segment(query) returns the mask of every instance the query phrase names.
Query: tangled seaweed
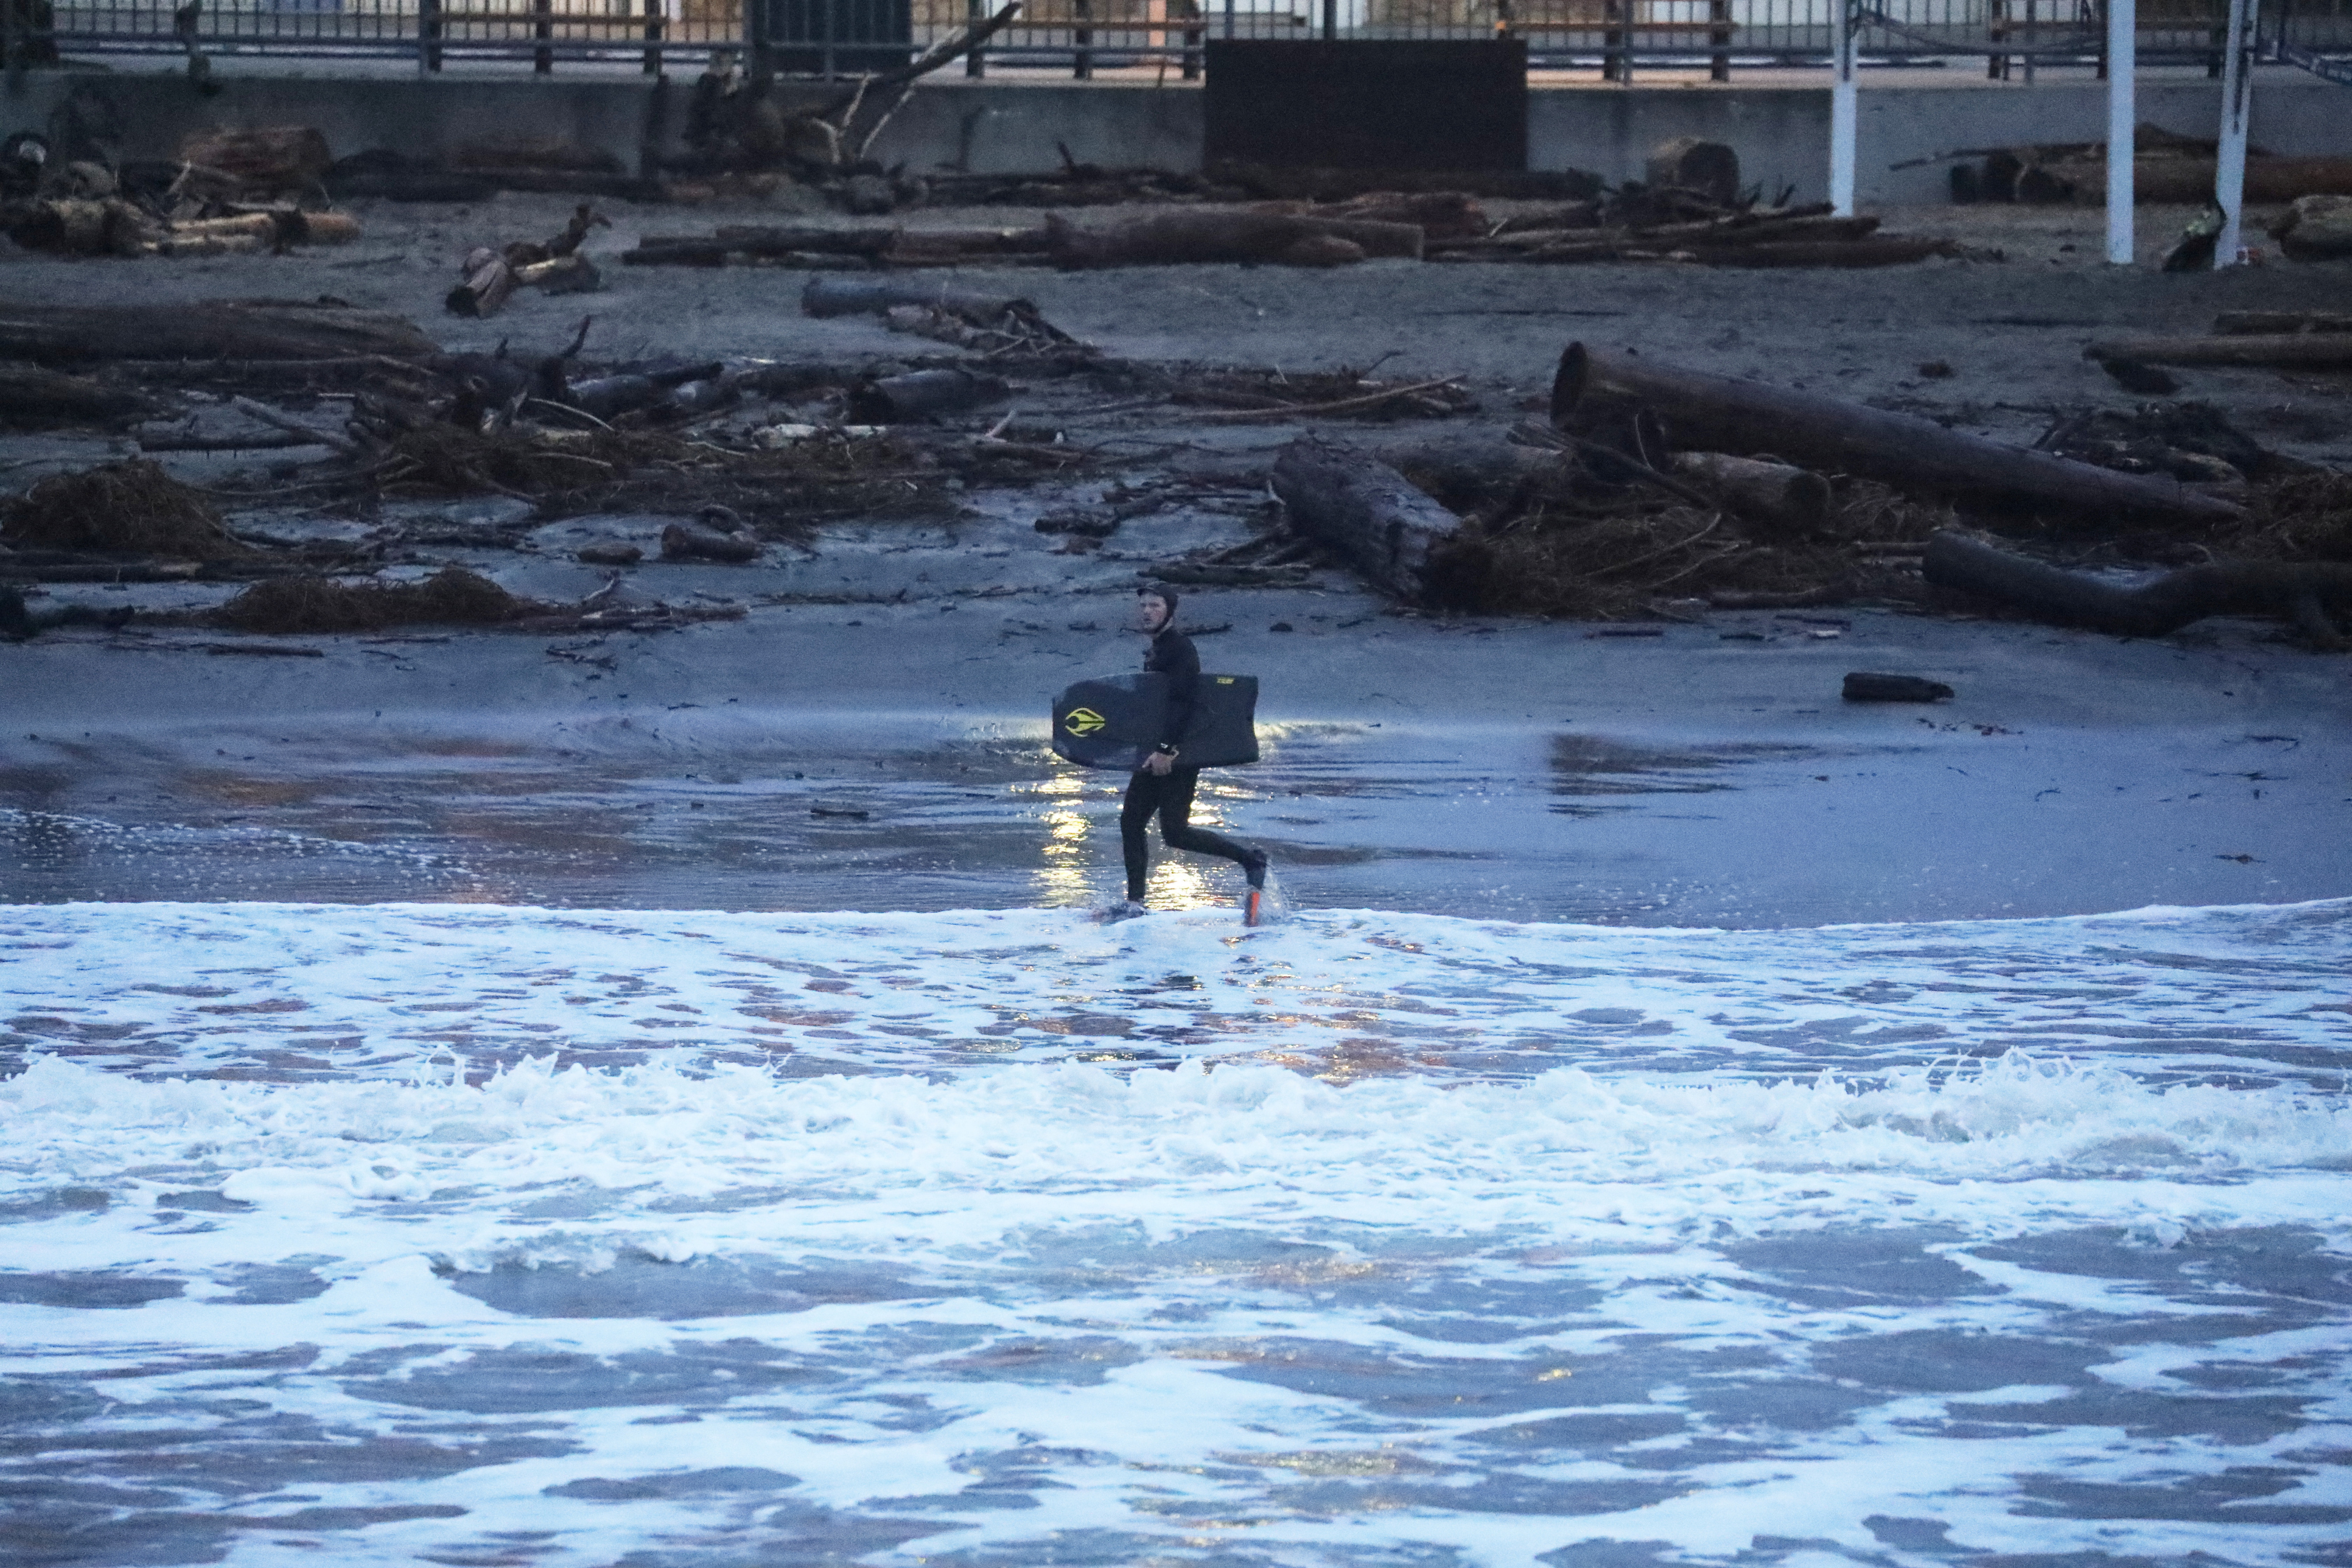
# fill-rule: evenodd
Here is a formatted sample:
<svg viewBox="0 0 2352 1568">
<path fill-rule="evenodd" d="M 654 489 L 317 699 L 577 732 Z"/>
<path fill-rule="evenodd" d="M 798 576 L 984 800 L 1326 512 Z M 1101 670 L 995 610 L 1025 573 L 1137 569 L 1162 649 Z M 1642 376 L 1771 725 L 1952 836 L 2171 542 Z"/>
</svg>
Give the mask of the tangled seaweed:
<svg viewBox="0 0 2352 1568">
<path fill-rule="evenodd" d="M 436 421 L 401 432 L 379 474 L 384 489 L 462 494 L 492 490 L 527 498 L 623 480 L 646 465 L 692 461 L 693 446 L 670 436 L 635 432 L 598 431 L 577 434 L 483 432 Z"/>
<path fill-rule="evenodd" d="M 2321 562 L 2352 562 L 2352 473 L 2316 469 L 2287 475 L 2256 486 L 2250 499 L 2248 525 L 2226 544 L 2227 552 L 2251 559 Z"/>
<path fill-rule="evenodd" d="M 212 613 L 215 625 L 242 631 L 287 635 L 369 631 L 406 624 L 497 624 L 542 611 L 547 607 L 516 596 L 489 580 L 462 568 L 449 567 L 419 583 L 352 584 L 320 576 L 291 576 L 262 581 L 247 589 Z"/>
<path fill-rule="evenodd" d="M 1808 599 L 1916 596 L 1917 579 L 1902 562 L 1903 546 L 1919 543 L 1952 520 L 1948 510 L 1908 500 L 1885 485 L 1847 478 L 1833 479 L 1832 510 L 1814 528 L 1803 531 L 1750 521 L 1732 510 L 1611 477 L 1572 459 L 1528 468 L 1496 465 L 1449 468 L 1440 452 L 1404 463 L 1404 476 L 1465 516 L 1467 528 L 1454 567 L 1467 607 L 1495 613 L 1605 620 L 1650 616 L 1659 600 L 1715 597 Z M 1686 491 L 1704 487 L 1695 479 L 1678 485 Z"/>
<path fill-rule="evenodd" d="M 142 458 L 107 464 L 83 471 L 50 475 L 35 483 L 0 515 L 0 538 L 17 547 L 147 554 L 209 561 L 240 558 L 255 552 L 233 537 L 200 493 L 169 476 L 155 461 Z"/>
</svg>

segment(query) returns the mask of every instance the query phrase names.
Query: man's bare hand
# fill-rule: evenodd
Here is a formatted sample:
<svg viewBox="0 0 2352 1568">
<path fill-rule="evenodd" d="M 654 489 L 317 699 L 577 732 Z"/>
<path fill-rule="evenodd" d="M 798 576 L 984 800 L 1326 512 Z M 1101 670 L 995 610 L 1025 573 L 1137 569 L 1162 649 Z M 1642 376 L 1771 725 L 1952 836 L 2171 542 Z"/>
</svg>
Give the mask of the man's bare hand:
<svg viewBox="0 0 2352 1568">
<path fill-rule="evenodd" d="M 1175 758 L 1169 753 L 1156 751 L 1148 756 L 1143 765 L 1145 770 L 1157 776 L 1165 776 L 1171 771 Z"/>
</svg>

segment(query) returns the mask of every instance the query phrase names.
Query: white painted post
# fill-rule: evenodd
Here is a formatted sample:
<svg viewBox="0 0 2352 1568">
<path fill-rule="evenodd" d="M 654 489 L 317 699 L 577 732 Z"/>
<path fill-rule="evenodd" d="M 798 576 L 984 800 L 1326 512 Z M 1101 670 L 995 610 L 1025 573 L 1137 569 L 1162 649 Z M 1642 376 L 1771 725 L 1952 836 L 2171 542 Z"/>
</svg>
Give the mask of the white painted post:
<svg viewBox="0 0 2352 1568">
<path fill-rule="evenodd" d="M 2259 0 L 2231 0 L 2214 199 L 2224 216 L 2212 258 L 2215 270 L 2235 266 L 2241 244 L 2241 225 L 2251 100 L 2252 47 L 2259 17 Z"/>
<path fill-rule="evenodd" d="M 1834 19 L 1832 40 L 1835 75 L 1832 87 L 1829 193 L 1834 216 L 1853 216 L 1855 200 L 1858 105 L 1855 63 L 1856 46 L 1853 0 L 1832 0 Z"/>
<path fill-rule="evenodd" d="M 2136 0 L 2106 0 L 2108 92 L 2106 212 L 2106 261 L 2116 265 L 2131 265 L 2134 259 L 2134 164 L 2136 150 Z"/>
</svg>

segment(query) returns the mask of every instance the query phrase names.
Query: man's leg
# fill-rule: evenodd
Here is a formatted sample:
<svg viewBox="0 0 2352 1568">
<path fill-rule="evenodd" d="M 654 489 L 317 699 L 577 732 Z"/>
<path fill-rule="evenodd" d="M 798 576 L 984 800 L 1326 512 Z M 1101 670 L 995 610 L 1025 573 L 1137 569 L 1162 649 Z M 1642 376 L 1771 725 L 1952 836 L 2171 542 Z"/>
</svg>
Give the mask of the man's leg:
<svg viewBox="0 0 2352 1568">
<path fill-rule="evenodd" d="M 1164 782 L 1166 788 L 1159 805 L 1163 841 L 1172 848 L 1215 855 L 1235 861 L 1244 868 L 1250 887 L 1262 887 L 1267 860 L 1262 852 L 1209 830 L 1191 826 L 1190 816 L 1200 770 L 1172 770 Z"/>
<path fill-rule="evenodd" d="M 1127 880 L 1127 899 L 1139 904 L 1145 899 L 1149 865 L 1147 830 L 1153 813 L 1161 809 L 1160 788 L 1164 781 L 1139 768 L 1133 773 L 1121 811 L 1120 826 Z"/>
</svg>

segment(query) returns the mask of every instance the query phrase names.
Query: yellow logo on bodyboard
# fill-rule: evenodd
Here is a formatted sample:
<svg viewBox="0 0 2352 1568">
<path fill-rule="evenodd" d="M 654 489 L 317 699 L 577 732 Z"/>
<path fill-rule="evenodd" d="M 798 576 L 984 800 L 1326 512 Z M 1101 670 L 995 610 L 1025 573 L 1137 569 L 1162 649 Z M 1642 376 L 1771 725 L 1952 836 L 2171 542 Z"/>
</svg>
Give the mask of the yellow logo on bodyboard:
<svg viewBox="0 0 2352 1568">
<path fill-rule="evenodd" d="M 1071 734 L 1081 736 L 1089 735 L 1104 728 L 1107 722 L 1104 717 L 1091 710 L 1082 707 L 1071 710 L 1065 718 L 1065 727 Z"/>
</svg>

